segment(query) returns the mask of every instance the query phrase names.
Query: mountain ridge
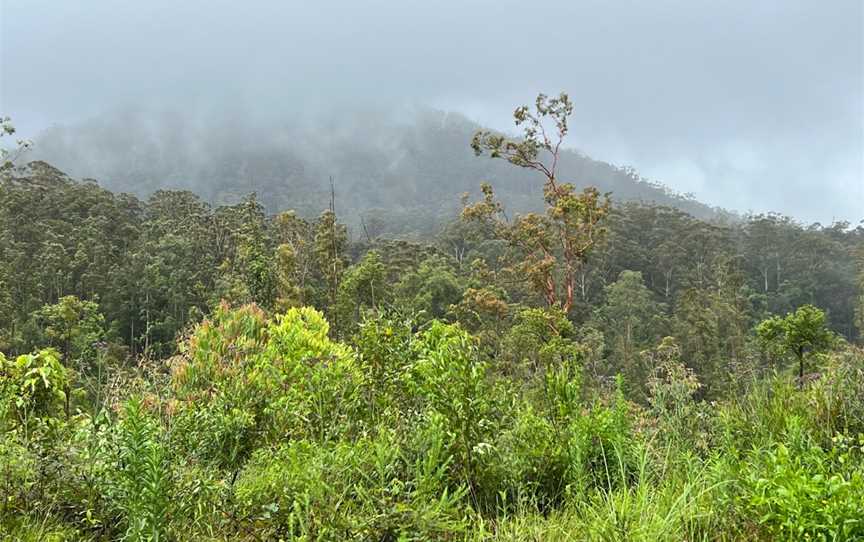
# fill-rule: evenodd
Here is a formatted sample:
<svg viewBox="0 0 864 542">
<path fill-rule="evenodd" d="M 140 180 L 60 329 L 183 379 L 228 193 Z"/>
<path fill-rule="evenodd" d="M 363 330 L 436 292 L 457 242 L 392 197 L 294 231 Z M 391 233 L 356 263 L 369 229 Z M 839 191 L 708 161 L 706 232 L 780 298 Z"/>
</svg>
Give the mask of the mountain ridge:
<svg viewBox="0 0 864 542">
<path fill-rule="evenodd" d="M 239 114 L 199 118 L 169 113 L 154 114 L 143 110 L 126 110 L 66 127 L 57 125 L 40 134 L 28 159 L 44 161 L 76 178 L 96 178 L 108 190 L 146 197 L 159 189 L 189 189 L 214 204 L 232 203 L 254 191 L 270 213 L 291 208 L 311 217 L 329 206 L 331 177 L 334 181 L 337 207 L 346 223 L 357 224 L 365 213 L 382 214 L 391 222 L 448 219 L 458 211 L 463 193 L 477 194 L 481 182 L 490 182 L 506 205 L 515 212 L 537 210 L 542 183 L 529 172 L 499 161 L 474 156 L 469 146 L 471 135 L 482 127 L 461 114 L 421 108 L 406 115 L 394 112 L 354 112 L 314 119 L 300 118 L 282 122 L 256 121 Z M 636 201 L 672 206 L 702 219 L 730 219 L 737 215 L 678 194 L 661 184 L 644 179 L 632 168 L 615 166 L 568 148 L 561 156 L 561 178 L 580 188 L 591 185 L 611 194 L 616 201 Z"/>
</svg>

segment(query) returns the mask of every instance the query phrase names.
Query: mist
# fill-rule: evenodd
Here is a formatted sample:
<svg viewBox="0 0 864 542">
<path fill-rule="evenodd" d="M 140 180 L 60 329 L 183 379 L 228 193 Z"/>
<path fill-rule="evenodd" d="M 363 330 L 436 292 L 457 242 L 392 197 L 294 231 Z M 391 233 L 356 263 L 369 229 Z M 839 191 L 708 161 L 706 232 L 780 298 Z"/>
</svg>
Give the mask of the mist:
<svg viewBox="0 0 864 542">
<path fill-rule="evenodd" d="M 340 133 L 361 134 L 386 150 L 395 130 L 411 126 L 419 111 L 436 110 L 464 115 L 467 122 L 511 131 L 510 112 L 540 92 L 568 91 L 576 104 L 569 145 L 596 159 L 637 169 L 641 174 L 706 203 L 741 212 L 779 211 L 807 221 L 861 220 L 864 203 L 864 9 L 857 0 L 841 0 L 824 5 L 804 1 L 742 2 L 673 1 L 608 3 L 551 1 L 537 7 L 518 2 L 256 2 L 253 7 L 225 2 L 14 2 L 0 1 L 0 112 L 12 117 L 22 135 L 44 141 L 74 140 L 78 130 L 110 126 L 131 142 L 161 137 L 160 147 L 188 150 L 187 160 L 201 170 L 196 157 L 211 156 L 215 149 L 194 149 L 202 130 L 225 132 L 232 148 L 287 149 L 322 166 L 313 175 L 322 176 Z M 74 175 L 99 177 L 110 172 L 66 145 Z M 129 154 L 120 137 L 103 136 L 82 141 L 117 141 L 116 152 L 109 145 L 87 151 L 105 161 Z M 128 124 L 148 134 L 123 134 L 123 114 L 149 120 Z"/>
</svg>

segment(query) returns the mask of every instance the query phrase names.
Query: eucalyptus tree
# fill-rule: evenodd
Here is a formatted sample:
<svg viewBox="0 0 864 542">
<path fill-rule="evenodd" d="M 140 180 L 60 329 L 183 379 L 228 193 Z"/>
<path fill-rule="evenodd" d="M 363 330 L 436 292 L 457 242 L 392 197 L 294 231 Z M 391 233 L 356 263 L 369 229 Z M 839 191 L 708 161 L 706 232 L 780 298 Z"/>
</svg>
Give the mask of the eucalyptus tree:
<svg viewBox="0 0 864 542">
<path fill-rule="evenodd" d="M 488 225 L 511 249 L 511 271 L 531 284 L 544 298 L 548 306 L 561 308 L 566 314 L 574 304 L 577 287 L 578 272 L 605 231 L 603 223 L 610 210 L 609 195 L 601 195 L 595 187 L 587 187 L 579 194 L 571 183 L 563 182 L 557 177 L 563 142 L 569 130 L 568 120 L 574 108 L 567 94 L 562 93 L 556 97 L 550 98 L 542 94 L 538 95 L 533 109 L 523 106 L 516 109 L 513 114 L 516 126 L 522 128 L 522 138 L 512 139 L 498 133 L 482 130 L 475 133 L 470 144 L 477 155 L 487 154 L 492 158 L 504 159 L 512 165 L 542 174 L 545 214 L 529 213 L 508 220 L 502 204 L 496 199 L 491 184 L 482 184 L 483 200 L 463 209 L 462 216 Z"/>
<path fill-rule="evenodd" d="M 605 302 L 595 310 L 594 318 L 605 338 L 609 353 L 608 361 L 613 372 L 623 372 L 631 382 L 642 383 L 647 377 L 647 373 L 641 365 L 640 351 L 654 345 L 664 334 L 667 323 L 664 313 L 664 306 L 654 300 L 654 295 L 644 283 L 641 273 L 634 271 L 625 271 L 620 274 L 618 280 L 605 288 Z"/>
</svg>

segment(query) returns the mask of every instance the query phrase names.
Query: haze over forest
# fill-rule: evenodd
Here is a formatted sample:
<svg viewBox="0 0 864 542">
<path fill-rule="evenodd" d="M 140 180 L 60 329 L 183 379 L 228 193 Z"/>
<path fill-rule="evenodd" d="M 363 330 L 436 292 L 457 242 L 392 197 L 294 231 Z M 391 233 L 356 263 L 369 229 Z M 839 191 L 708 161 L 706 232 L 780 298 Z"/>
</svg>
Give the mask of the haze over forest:
<svg viewBox="0 0 864 542">
<path fill-rule="evenodd" d="M 864 207 L 862 4 L 856 0 L 822 3 L 787 1 L 716 3 L 673 0 L 612 6 L 602 2 L 548 2 L 538 8 L 517 2 L 383 2 L 343 3 L 256 2 L 253 7 L 221 2 L 157 2 L 59 3 L 43 1 L 0 3 L 0 104 L 22 135 L 36 140 L 33 154 L 78 177 L 96 177 L 104 186 L 143 194 L 159 186 L 191 188 L 217 202 L 254 188 L 270 210 L 308 205 L 311 213 L 321 209 L 329 175 L 336 176 L 340 194 L 364 209 L 424 196 L 428 184 L 444 182 L 448 191 L 435 190 L 443 205 L 458 205 L 458 193 L 507 168 L 472 162 L 463 136 L 479 125 L 510 131 L 513 104 L 530 102 L 538 91 L 568 91 L 576 104 L 569 144 L 586 155 L 615 167 L 584 161 L 572 170 L 579 181 L 613 189 L 616 197 L 664 200 L 665 196 L 614 178 L 624 166 L 706 204 L 742 213 L 776 211 L 807 222 L 859 221 Z M 267 192 L 267 177 L 297 180 L 290 194 Z M 519 194 L 519 172 L 499 180 Z M 409 178 L 411 195 L 399 194 L 401 178 Z M 704 216 L 708 211 L 690 204 L 684 209 Z"/>
<path fill-rule="evenodd" d="M 648 542 L 863 541 L 864 535 L 864 4 L 861 0 L 709 0 L 390 1 L 0 0 L 0 539 L 21 542 L 411 542 Z"/>
</svg>

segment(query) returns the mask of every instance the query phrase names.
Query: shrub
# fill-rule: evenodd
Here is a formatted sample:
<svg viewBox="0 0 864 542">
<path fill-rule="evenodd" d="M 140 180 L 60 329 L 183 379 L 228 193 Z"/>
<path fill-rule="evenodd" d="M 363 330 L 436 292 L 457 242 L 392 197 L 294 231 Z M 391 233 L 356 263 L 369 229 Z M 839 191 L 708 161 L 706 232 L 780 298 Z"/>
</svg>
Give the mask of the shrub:
<svg viewBox="0 0 864 542">
<path fill-rule="evenodd" d="M 439 428 L 445 435 L 444 441 L 450 444 L 449 454 L 454 458 L 450 467 L 452 488 L 465 484 L 469 486 L 476 501 L 478 488 L 475 473 L 481 455 L 489 451 L 491 438 L 496 427 L 495 397 L 486 377 L 486 365 L 479 360 L 476 345 L 471 337 L 457 325 L 449 325 L 434 321 L 428 330 L 422 333 L 416 345 L 418 357 L 413 373 L 413 390 L 422 400 L 426 409 L 426 423 Z"/>
<path fill-rule="evenodd" d="M 793 423 L 787 443 L 780 443 L 752 453 L 743 481 L 742 507 L 753 515 L 770 536 L 780 539 L 815 540 L 857 540 L 864 537 L 864 470 L 860 466 L 863 438 L 857 443 L 842 437 L 835 438 L 835 446 L 828 452 L 811 441 L 797 425 Z"/>
<path fill-rule="evenodd" d="M 115 483 L 115 500 L 125 519 L 127 540 L 156 542 L 167 539 L 168 527 L 172 506 L 171 497 L 173 488 L 168 454 L 157 422 L 148 416 L 140 399 L 134 398 L 124 405 L 123 416 L 118 428 L 118 452 Z"/>
<path fill-rule="evenodd" d="M 0 408 L 2 408 L 2 419 L 7 426 L 23 426 L 59 415 L 67 405 L 68 391 L 71 380 L 70 372 L 60 363 L 60 356 L 55 349 L 45 349 L 33 354 L 20 355 L 14 359 L 8 359 L 0 352 Z"/>
<path fill-rule="evenodd" d="M 657 425 L 657 434 L 665 443 L 683 449 L 694 448 L 704 452 L 708 449 L 705 436 L 707 417 L 701 404 L 694 399 L 701 386 L 694 372 L 680 361 L 680 349 L 672 338 L 666 337 L 655 350 L 643 353 L 649 366 L 654 368 L 647 384 L 649 395 L 650 414 Z"/>
<path fill-rule="evenodd" d="M 308 441 L 295 442 L 256 453 L 238 480 L 236 494 L 248 530 L 253 530 L 262 538 L 276 538 L 318 540 L 425 540 L 450 539 L 466 527 L 461 506 L 462 492 L 450 493 L 444 486 L 428 486 L 423 476 L 432 474 L 407 462 L 393 436 L 382 430 L 376 439 L 365 439 L 352 443 L 315 443 Z"/>
<path fill-rule="evenodd" d="M 240 466 L 255 448 L 287 438 L 306 438 L 327 439 L 352 430 L 362 423 L 361 393 L 363 378 L 350 347 L 329 340 L 329 325 L 319 312 L 310 308 L 293 308 L 269 321 L 252 305 L 232 311 L 223 305 L 211 320 L 200 325 L 191 338 L 185 359 L 174 367 L 173 382 L 179 401 L 176 421 L 186 435 L 185 444 L 197 457 L 224 468 Z"/>
</svg>

